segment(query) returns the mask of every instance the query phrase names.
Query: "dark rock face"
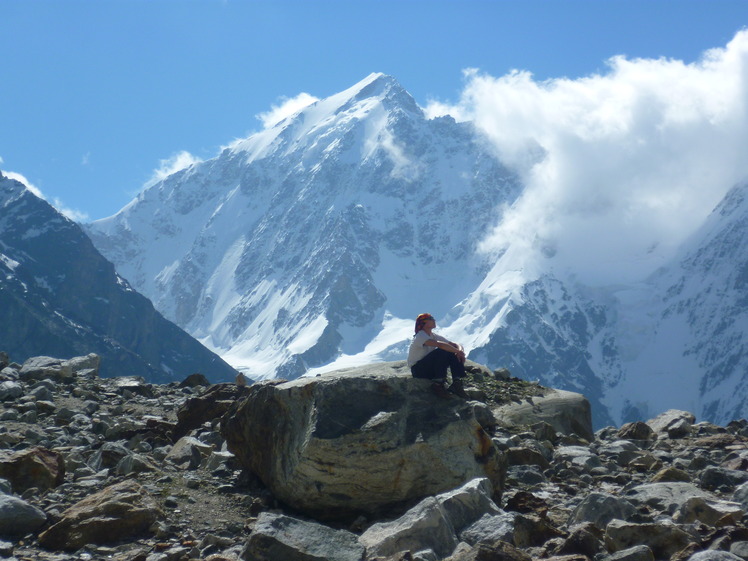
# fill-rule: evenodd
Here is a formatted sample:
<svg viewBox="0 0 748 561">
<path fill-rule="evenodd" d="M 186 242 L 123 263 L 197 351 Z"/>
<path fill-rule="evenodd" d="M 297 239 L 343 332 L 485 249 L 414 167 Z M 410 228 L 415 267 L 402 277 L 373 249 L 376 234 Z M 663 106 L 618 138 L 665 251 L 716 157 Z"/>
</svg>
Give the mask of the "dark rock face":
<svg viewBox="0 0 748 561">
<path fill-rule="evenodd" d="M 284 401 L 270 393 L 271 383 L 241 389 L 222 384 L 205 389 L 177 384 L 144 384 L 130 378 L 123 388 L 116 379 L 98 378 L 87 356 L 66 361 L 70 371 L 47 370 L 32 377 L 21 377 L 22 366 L 5 359 L 0 379 L 19 388 L 0 399 L 0 464 L 36 457 L 62 458 L 65 472 L 55 471 L 56 459 L 33 481 L 0 475 L 0 556 L 22 560 L 59 561 L 110 559 L 117 561 L 209 561 L 323 559 L 347 561 L 415 560 L 482 561 L 488 560 L 621 561 L 745 559 L 748 548 L 748 483 L 743 480 L 748 460 L 748 420 L 737 420 L 724 427 L 696 421 L 683 411 L 673 411 L 632 429 L 605 428 L 586 438 L 527 417 L 531 425 L 502 424 L 482 402 L 432 396 L 406 376 L 380 379 L 365 370 L 348 372 L 355 391 L 339 380 L 277 384 L 277 389 L 316 406 L 283 411 L 284 416 L 257 421 L 260 427 L 296 423 L 298 416 L 317 419 L 303 439 L 325 441 L 328 446 L 317 458 L 341 457 L 362 431 L 381 435 L 368 443 L 409 448 L 396 430 L 377 433 L 377 426 L 398 428 L 393 419 L 405 403 L 427 406 L 435 425 L 403 424 L 422 428 L 421 454 L 459 465 L 457 452 L 444 445 L 444 426 L 452 426 L 459 437 L 463 425 L 479 417 L 489 440 L 509 463 L 501 499 L 486 472 L 382 516 L 372 513 L 339 518 L 333 523 L 300 514 L 241 464 L 250 455 L 293 468 L 292 455 L 278 456 L 276 447 L 229 451 L 227 443 L 243 439 L 233 429 L 251 430 L 233 418 L 256 395 L 271 396 L 276 406 Z M 195 409 L 200 422 L 177 439 L 178 412 Z M 508 379 L 502 387 L 508 401 L 521 402 L 529 389 Z M 376 479 L 375 466 L 350 472 L 364 487 Z M 238 400 L 226 413 L 200 403 Z M 325 395 L 351 398 L 325 403 Z M 379 388 L 382 399 L 365 398 Z M 259 400 L 258 411 L 268 412 Z"/>
<path fill-rule="evenodd" d="M 42 355 L 69 357 L 94 352 L 102 358 L 102 376 L 142 375 L 152 381 L 165 382 L 183 378 L 197 369 L 214 382 L 234 380 L 235 370 L 175 325 L 163 318 L 146 298 L 134 291 L 126 281 L 117 275 L 112 264 L 101 255 L 78 225 L 63 216 L 47 203 L 37 197 L 18 182 L 0 175 L 0 304 L 3 316 L 0 326 L 0 340 L 7 349 L 13 349 L 15 361 Z"/>
</svg>

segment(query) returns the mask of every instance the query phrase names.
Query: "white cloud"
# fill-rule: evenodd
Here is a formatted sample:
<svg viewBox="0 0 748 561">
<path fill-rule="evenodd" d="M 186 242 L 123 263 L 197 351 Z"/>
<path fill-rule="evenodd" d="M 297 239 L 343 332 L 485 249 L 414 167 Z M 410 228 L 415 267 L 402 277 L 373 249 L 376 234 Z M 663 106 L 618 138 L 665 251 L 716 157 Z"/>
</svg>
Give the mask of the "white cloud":
<svg viewBox="0 0 748 561">
<path fill-rule="evenodd" d="M 529 188 L 506 214 L 498 228 L 483 242 L 486 251 L 497 251 L 510 244 L 526 250 L 513 252 L 525 261 L 511 266 L 532 268 L 538 261 L 573 274 L 592 285 L 640 279 L 659 265 L 705 218 L 730 187 L 748 176 L 748 114 L 745 101 L 748 97 L 748 30 L 743 30 L 724 47 L 708 51 L 695 64 L 666 59 L 609 59 L 607 73 L 576 79 L 556 79 L 538 83 L 528 72 L 516 71 L 497 79 L 474 70 L 466 72 L 466 85 L 459 102 L 452 106 L 433 102 L 427 109 L 429 115 L 452 114 L 457 120 L 473 120 L 494 144 L 498 155 L 522 176 Z"/>
<path fill-rule="evenodd" d="M 146 183 L 146 187 L 154 184 L 177 172 L 203 161 L 186 151 L 180 151 L 169 158 L 160 160 L 158 168 L 154 170 L 152 176 Z"/>
<path fill-rule="evenodd" d="M 7 171 L 2 171 L 2 174 L 6 177 L 17 181 L 25 185 L 28 190 L 38 197 L 46 201 L 58 210 L 62 214 L 73 221 L 80 222 L 84 222 L 89 219 L 88 215 L 84 212 L 67 207 L 58 197 L 50 201 L 39 188 L 32 184 L 26 177 L 19 173 Z"/>
<path fill-rule="evenodd" d="M 264 128 L 269 128 L 318 100 L 319 99 L 307 93 L 303 92 L 292 98 L 283 97 L 279 99 L 281 104 L 273 105 L 269 111 L 257 114 L 256 118 L 262 122 Z"/>
</svg>

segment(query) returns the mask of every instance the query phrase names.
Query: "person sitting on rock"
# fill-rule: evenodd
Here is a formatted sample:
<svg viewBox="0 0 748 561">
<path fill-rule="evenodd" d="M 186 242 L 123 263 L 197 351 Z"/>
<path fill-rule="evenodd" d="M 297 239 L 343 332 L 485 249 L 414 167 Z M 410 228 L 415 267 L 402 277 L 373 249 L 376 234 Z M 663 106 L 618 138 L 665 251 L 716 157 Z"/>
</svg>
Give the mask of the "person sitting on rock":
<svg viewBox="0 0 748 561">
<path fill-rule="evenodd" d="M 462 345 L 451 341 L 433 332 L 436 322 L 432 315 L 424 313 L 417 317 L 415 325 L 415 333 L 409 349 L 407 363 L 411 370 L 413 377 L 434 380 L 431 388 L 439 397 L 449 397 L 444 385 L 446 380 L 447 368 L 451 371 L 453 381 L 448 390 L 457 395 L 464 398 L 468 397 L 464 390 L 463 379 L 466 374 L 464 365 L 466 357 Z"/>
</svg>

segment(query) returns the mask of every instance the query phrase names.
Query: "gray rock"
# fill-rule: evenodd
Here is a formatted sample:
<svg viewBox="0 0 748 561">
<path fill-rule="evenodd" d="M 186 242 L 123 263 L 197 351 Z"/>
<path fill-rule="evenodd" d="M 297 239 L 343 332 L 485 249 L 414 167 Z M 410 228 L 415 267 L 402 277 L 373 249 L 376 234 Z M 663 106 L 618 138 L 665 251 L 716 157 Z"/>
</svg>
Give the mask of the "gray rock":
<svg viewBox="0 0 748 561">
<path fill-rule="evenodd" d="M 703 490 L 692 484 L 683 482 L 659 482 L 639 485 L 632 488 L 625 493 L 625 497 L 634 504 L 644 504 L 658 511 L 673 515 L 688 500 L 694 497 L 699 497 L 717 501 L 717 497 Z"/>
<path fill-rule="evenodd" d="M 16 496 L 4 494 L 0 494 L 0 537 L 9 538 L 21 537 L 29 533 L 33 533 L 46 523 L 47 518 L 43 511 Z"/>
<path fill-rule="evenodd" d="M 82 410 L 86 415 L 92 415 L 99 410 L 100 406 L 96 401 L 88 400 L 83 403 Z"/>
<path fill-rule="evenodd" d="M 405 552 L 431 549 L 441 558 L 451 554 L 459 542 L 455 534 L 455 531 L 435 497 L 428 497 L 395 521 L 372 524 L 360 537 L 359 541 L 366 549 L 368 557 L 380 557 L 389 558 Z"/>
<path fill-rule="evenodd" d="M 742 559 L 748 559 L 748 541 L 739 541 L 731 544 L 730 547 L 730 553 L 739 557 Z"/>
<path fill-rule="evenodd" d="M 126 476 L 136 473 L 151 471 L 158 471 L 158 467 L 144 455 L 134 453 L 122 458 L 115 467 L 115 474 Z"/>
<path fill-rule="evenodd" d="M 644 545 L 640 545 L 619 551 L 603 557 L 601 561 L 655 561 L 654 555 L 649 547 Z"/>
<path fill-rule="evenodd" d="M 673 554 L 681 550 L 689 544 L 691 540 L 690 535 L 682 529 L 674 524 L 666 522 L 640 523 L 632 523 L 615 519 L 607 525 L 605 533 L 605 544 L 610 552 L 614 552 L 632 547 L 636 545 L 645 545 L 650 548 L 656 558 L 669 558 Z"/>
<path fill-rule="evenodd" d="M 643 440 L 647 441 L 652 439 L 656 436 L 652 428 L 647 424 L 640 421 L 624 424 L 617 433 L 617 436 L 622 439 L 631 440 Z"/>
<path fill-rule="evenodd" d="M 364 558 L 364 547 L 359 544 L 355 534 L 342 530 L 335 530 L 323 525 L 294 518 L 285 515 L 265 512 L 260 514 L 244 549 L 241 554 L 241 559 L 248 561 L 262 560 L 275 561 L 360 561 Z"/>
<path fill-rule="evenodd" d="M 601 466 L 601 462 L 598 456 L 589 447 L 583 446 L 561 446 L 556 449 L 554 457 L 556 461 L 561 461 L 584 470 L 589 470 Z"/>
<path fill-rule="evenodd" d="M 53 398 L 53 394 L 51 390 L 45 385 L 41 384 L 34 388 L 29 391 L 28 394 L 33 397 L 37 400 L 51 401 Z"/>
<path fill-rule="evenodd" d="M 740 504 L 744 511 L 748 513 L 748 481 L 738 486 L 734 492 L 732 496 L 732 500 Z"/>
<path fill-rule="evenodd" d="M 584 522 L 590 522 L 600 529 L 604 530 L 607 525 L 611 520 L 616 519 L 627 521 L 632 520 L 637 514 L 637 509 L 626 499 L 605 493 L 594 492 L 587 495 L 582 501 L 574 510 L 569 518 L 569 525 L 578 524 Z"/>
<path fill-rule="evenodd" d="M 748 472 L 741 470 L 737 470 L 714 466 L 710 466 L 702 471 L 700 478 L 701 486 L 709 490 L 714 490 L 721 487 L 734 488 L 744 483 L 748 482 Z"/>
<path fill-rule="evenodd" d="M 486 513 L 479 519 L 459 533 L 460 540 L 474 546 L 480 543 L 490 543 L 497 539 L 511 543 L 513 542 L 514 524 L 516 514 L 512 513 L 491 514 Z"/>
<path fill-rule="evenodd" d="M 537 466 L 529 465 L 517 465 L 508 467 L 507 476 L 507 481 L 529 486 L 539 484 L 546 481 L 545 475 L 541 472 Z"/>
<path fill-rule="evenodd" d="M 532 426 L 542 422 L 549 423 L 557 433 L 568 435 L 576 434 L 590 441 L 594 439 L 594 434 L 592 429 L 591 410 L 589 402 L 583 395 L 563 390 L 551 389 L 543 396 L 532 397 L 530 401 L 502 405 L 493 409 L 494 414 L 499 423 L 503 426 Z"/>
<path fill-rule="evenodd" d="M 507 461 L 509 466 L 520 465 L 535 465 L 542 469 L 547 469 L 551 466 L 548 460 L 540 451 L 527 447 L 523 446 L 521 447 L 512 447 L 507 450 Z"/>
<path fill-rule="evenodd" d="M 144 378 L 140 376 L 124 376 L 116 378 L 115 383 L 118 392 L 125 396 L 129 395 L 131 397 L 135 395 L 150 398 L 154 397 L 152 385 L 146 382 Z"/>
<path fill-rule="evenodd" d="M 718 551 L 710 550 L 708 551 L 703 551 L 695 553 L 688 558 L 688 561 L 742 561 L 744 559 L 732 553 L 725 551 Z"/>
<path fill-rule="evenodd" d="M 113 468 L 125 457 L 130 455 L 131 451 L 121 442 L 105 442 L 97 452 L 90 459 L 89 464 L 93 469 L 98 470 L 105 468 Z"/>
<path fill-rule="evenodd" d="M 70 367 L 73 373 L 80 374 L 85 372 L 88 375 L 93 375 L 97 377 L 101 361 L 100 357 L 96 354 L 92 353 L 85 356 L 74 357 L 66 362 Z"/>
<path fill-rule="evenodd" d="M 221 433 L 237 460 L 260 478 L 278 498 L 305 513 L 322 518 L 360 512 L 373 513 L 457 487 L 474 478 L 489 477 L 495 493 L 501 494 L 506 469 L 505 458 L 484 430 L 475 414 L 476 404 L 456 397 L 442 399 L 429 392 L 429 381 L 412 378 L 403 361 L 339 371 L 313 378 L 304 378 L 280 384 L 257 384 L 249 388 L 249 396 L 235 409 L 221 419 Z"/>
<path fill-rule="evenodd" d="M 695 422 L 695 416 L 689 412 L 671 409 L 662 413 L 653 419 L 648 420 L 646 423 L 653 431 L 659 435 L 666 435 L 671 438 L 680 438 L 690 434 L 692 424 Z"/>
<path fill-rule="evenodd" d="M 33 357 L 25 361 L 19 373 L 20 379 L 24 381 L 49 379 L 53 380 L 64 381 L 72 379 L 73 375 L 73 371 L 68 361 L 56 358 L 40 356 L 41 357 Z"/>
<path fill-rule="evenodd" d="M 471 481 L 459 488 L 424 500 L 394 521 L 374 524 L 361 535 L 360 541 L 366 548 L 368 556 L 373 557 L 379 556 L 386 557 L 395 555 L 401 552 L 431 550 L 441 557 L 448 555 L 453 551 L 459 542 L 457 533 L 471 526 L 487 514 L 494 516 L 504 514 L 490 498 L 491 494 L 490 482 L 484 478 Z"/>
<path fill-rule="evenodd" d="M 0 383 L 0 401 L 5 401 L 15 399 L 23 395 L 23 388 L 20 383 L 13 381 L 4 381 Z"/>
<path fill-rule="evenodd" d="M 672 518 L 677 522 L 683 524 L 688 524 L 697 521 L 712 526 L 716 526 L 718 521 L 723 525 L 729 522 L 732 526 L 739 523 L 743 516 L 744 512 L 740 504 L 726 501 L 706 499 L 702 497 L 692 497 L 682 504 L 675 516 Z"/>
<path fill-rule="evenodd" d="M 203 454 L 207 455 L 212 451 L 211 447 L 204 444 L 194 437 L 185 436 L 178 440 L 164 459 L 182 469 L 194 470 L 202 463 Z"/>
<path fill-rule="evenodd" d="M 62 406 L 58 408 L 55 414 L 55 419 L 62 423 L 67 423 L 71 421 L 73 417 L 78 413 L 67 407 Z"/>
<path fill-rule="evenodd" d="M 476 478 L 453 490 L 437 495 L 436 499 L 445 513 L 453 528 L 458 532 L 485 514 L 499 514 L 503 512 L 492 500 L 493 491 L 490 481 L 486 478 Z"/>
<path fill-rule="evenodd" d="M 206 462 L 205 467 L 207 471 L 212 471 L 225 466 L 235 457 L 232 453 L 228 452 L 213 451 L 207 459 Z"/>
<path fill-rule="evenodd" d="M 0 414 L 0 420 L 5 421 L 14 421 L 18 420 L 20 415 L 18 411 L 14 409 L 7 409 Z"/>
<path fill-rule="evenodd" d="M 632 461 L 642 456 L 643 452 L 636 444 L 628 440 L 616 440 L 612 442 L 606 443 L 598 449 L 598 454 L 615 462 L 620 466 L 626 466 Z"/>
</svg>

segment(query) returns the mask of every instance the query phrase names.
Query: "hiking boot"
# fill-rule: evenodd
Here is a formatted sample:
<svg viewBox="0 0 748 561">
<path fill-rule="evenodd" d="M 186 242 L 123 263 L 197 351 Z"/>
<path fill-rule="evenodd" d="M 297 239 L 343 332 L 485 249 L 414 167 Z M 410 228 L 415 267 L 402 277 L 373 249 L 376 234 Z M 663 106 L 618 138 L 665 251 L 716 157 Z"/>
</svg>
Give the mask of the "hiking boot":
<svg viewBox="0 0 748 561">
<path fill-rule="evenodd" d="M 469 395 L 465 392 L 462 379 L 458 378 L 454 378 L 452 383 L 448 390 L 452 393 L 460 397 L 465 399 L 469 399 Z"/>
<path fill-rule="evenodd" d="M 430 388 L 432 392 L 441 398 L 449 398 L 450 396 L 449 392 L 445 388 L 443 382 L 433 382 Z"/>
</svg>

